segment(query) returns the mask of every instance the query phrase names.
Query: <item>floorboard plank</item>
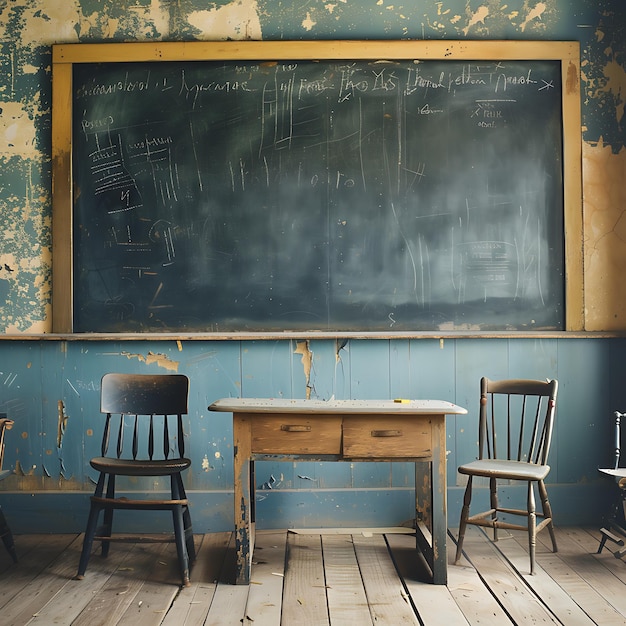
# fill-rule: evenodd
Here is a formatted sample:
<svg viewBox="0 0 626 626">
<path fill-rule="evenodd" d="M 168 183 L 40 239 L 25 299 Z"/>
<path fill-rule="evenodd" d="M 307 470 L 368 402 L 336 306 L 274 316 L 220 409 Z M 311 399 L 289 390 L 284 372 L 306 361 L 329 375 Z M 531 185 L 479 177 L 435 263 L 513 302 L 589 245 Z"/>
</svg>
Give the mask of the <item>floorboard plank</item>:
<svg viewBox="0 0 626 626">
<path fill-rule="evenodd" d="M 61 555 L 76 538 L 77 534 L 72 535 L 45 535 L 19 536 L 20 546 L 28 545 L 28 549 L 18 555 L 19 560 L 16 565 L 11 561 L 11 565 L 0 574 L 0 609 L 20 593 L 32 581 L 41 575 L 42 571 Z"/>
<path fill-rule="evenodd" d="M 498 549 L 509 561 L 526 583 L 557 618 L 564 624 L 568 626 L 593 626 L 596 622 L 582 609 L 568 592 L 554 579 L 554 573 L 560 578 L 566 577 L 571 580 L 577 573 L 570 569 L 552 553 L 550 543 L 550 551 L 542 551 L 538 547 L 536 574 L 529 575 L 529 558 L 528 549 L 522 548 L 522 543 L 527 544 L 527 533 L 513 532 L 508 538 L 503 531 L 502 537 L 497 543 Z"/>
<path fill-rule="evenodd" d="M 93 557 L 83 580 L 75 580 L 72 576 L 63 586 L 37 613 L 31 622 L 36 623 L 67 625 L 74 624 L 78 617 L 94 597 L 104 589 L 122 563 L 133 562 L 134 546 L 130 549 L 112 550 L 107 558 Z"/>
<path fill-rule="evenodd" d="M 455 531 L 448 534 L 448 585 L 434 587 L 429 581 L 427 563 L 416 554 L 414 535 L 373 532 L 303 531 L 262 531 L 257 534 L 251 585 L 234 585 L 235 557 L 234 532 L 195 535 L 198 558 L 192 569 L 190 587 L 180 589 L 177 555 L 173 544 L 112 544 L 110 558 L 102 559 L 95 553 L 83 581 L 73 581 L 82 545 L 82 535 L 18 536 L 21 557 L 17 566 L 0 567 L 0 622 L 3 626 L 49 624 L 80 626 L 287 626 L 364 624 L 390 626 L 407 623 L 425 626 L 545 625 L 582 626 L 614 626 L 626 624 L 626 563 L 606 551 L 597 555 L 598 529 L 556 528 L 559 552 L 553 555 L 547 533 L 539 533 L 537 551 L 537 574 L 528 574 L 528 546 L 525 532 L 502 532 L 500 541 L 494 544 L 483 531 L 472 526 L 467 533 L 462 559 L 454 566 Z"/>
<path fill-rule="evenodd" d="M 245 613 L 245 618 L 256 626 L 278 626 L 281 620 L 282 602 L 285 566 L 287 534 L 283 531 L 263 531 L 257 530 L 255 536 L 254 559 L 250 586 Z"/>
<path fill-rule="evenodd" d="M 13 600 L 2 608 L 3 626 L 13 625 L 18 626 L 24 626 L 55 596 L 76 573 L 82 542 L 82 536 L 72 535 L 72 541 L 61 554 L 40 571 L 38 575 L 25 585 Z"/>
<path fill-rule="evenodd" d="M 421 621 L 424 626 L 438 626 L 442 624 L 459 626 L 469 624 L 455 600 L 448 587 L 443 585 L 432 585 L 428 579 L 425 571 L 426 565 L 416 552 L 416 541 L 415 536 L 407 535 L 387 535 L 386 539 L 395 562 Z"/>
<path fill-rule="evenodd" d="M 599 560 L 596 555 L 589 552 L 568 536 L 568 528 L 555 528 L 558 550 L 557 554 L 552 554 L 547 548 L 541 533 L 538 538 L 545 549 L 537 553 L 537 559 L 540 564 L 549 574 L 596 623 L 609 626 L 626 623 L 624 619 L 626 608 L 620 611 L 620 607 L 626 604 L 624 596 L 624 584 L 613 576 Z M 615 559 L 607 553 L 607 557 Z"/>
<path fill-rule="evenodd" d="M 196 547 L 196 561 L 191 570 L 191 582 L 190 586 L 182 588 L 163 620 L 162 626 L 204 626 L 215 592 L 227 549 L 232 533 L 226 532 L 205 534 Z"/>
<path fill-rule="evenodd" d="M 145 581 L 151 574 L 154 569 L 159 567 L 158 563 L 162 560 L 165 549 L 165 544 L 131 544 L 124 560 L 101 589 L 97 592 L 72 624 L 72 626 L 115 626 L 135 600 Z"/>
<path fill-rule="evenodd" d="M 329 624 L 321 543 L 321 535 L 312 535 L 288 533 L 287 542 L 287 565 L 285 573 L 282 617 L 281 622 L 282 626 L 299 626 L 320 625 L 324 626 Z"/>
<path fill-rule="evenodd" d="M 235 535 L 231 533 L 228 546 L 224 556 L 223 565 L 204 626 L 239 626 L 250 623 L 245 621 L 245 612 L 249 590 L 249 586 L 232 584 L 235 578 Z"/>
<path fill-rule="evenodd" d="M 482 626 L 486 624 L 510 624 L 510 618 L 496 600 L 475 569 L 463 554 L 458 563 L 454 564 L 456 544 L 453 538 L 457 536 L 456 530 L 452 533 L 448 533 L 448 588 L 452 596 L 462 612 L 467 622 L 473 626 Z"/>
<path fill-rule="evenodd" d="M 15 546 L 19 562 L 31 555 L 33 551 L 41 548 L 45 543 L 46 539 L 51 536 L 47 534 L 34 534 L 32 535 L 14 535 Z M 3 545 L 0 545 L 0 577 L 7 571 L 15 569 L 15 563 Z"/>
<path fill-rule="evenodd" d="M 383 535 L 374 535 L 370 537 L 362 535 L 353 535 L 353 540 L 370 610 L 374 623 L 395 626 L 402 624 L 420 624 L 414 611 L 409 598 L 398 576 Z"/>
<path fill-rule="evenodd" d="M 372 620 L 353 543 L 351 536 L 339 535 L 323 536 L 322 540 L 328 607 L 331 624 L 344 624 L 355 623 L 363 626 L 372 624 Z"/>
<path fill-rule="evenodd" d="M 161 623 L 178 593 L 180 588 L 180 574 L 176 546 L 172 543 L 153 545 L 162 548 L 156 552 L 158 557 L 153 563 L 153 567 L 138 590 L 133 600 L 126 609 L 118 622 L 118 626 L 155 626 Z"/>
<path fill-rule="evenodd" d="M 559 624 L 558 620 L 553 616 L 528 588 L 525 582 L 506 562 L 495 545 L 482 530 L 474 526 L 469 526 L 466 530 L 464 545 L 464 550 L 470 562 L 480 573 L 482 579 L 515 624 Z"/>
</svg>

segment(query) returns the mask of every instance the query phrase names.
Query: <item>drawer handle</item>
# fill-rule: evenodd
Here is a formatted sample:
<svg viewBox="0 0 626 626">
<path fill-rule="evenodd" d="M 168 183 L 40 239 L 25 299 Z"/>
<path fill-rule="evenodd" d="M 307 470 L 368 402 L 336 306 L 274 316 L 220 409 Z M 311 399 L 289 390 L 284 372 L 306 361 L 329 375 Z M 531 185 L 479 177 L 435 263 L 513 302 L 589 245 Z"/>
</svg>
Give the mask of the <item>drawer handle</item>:
<svg viewBox="0 0 626 626">
<path fill-rule="evenodd" d="M 371 437 L 402 437 L 402 430 L 390 429 L 392 430 L 371 430 Z"/>
<path fill-rule="evenodd" d="M 284 424 L 280 426 L 282 431 L 291 432 L 311 432 L 311 426 L 307 425 L 296 425 Z"/>
</svg>

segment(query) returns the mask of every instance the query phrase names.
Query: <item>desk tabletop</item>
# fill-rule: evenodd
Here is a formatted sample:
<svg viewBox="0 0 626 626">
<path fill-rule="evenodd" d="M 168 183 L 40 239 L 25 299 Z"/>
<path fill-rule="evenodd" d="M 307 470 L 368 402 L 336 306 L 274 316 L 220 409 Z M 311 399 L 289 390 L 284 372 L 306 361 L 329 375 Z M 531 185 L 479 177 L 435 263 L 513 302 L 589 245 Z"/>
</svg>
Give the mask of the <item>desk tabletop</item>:
<svg viewBox="0 0 626 626">
<path fill-rule="evenodd" d="M 311 414 L 384 414 L 389 413 L 467 415 L 467 410 L 450 402 L 438 400 L 405 400 L 401 401 L 391 400 L 317 400 L 266 398 L 223 398 L 210 405 L 209 410 L 214 411 L 240 413 L 288 413 Z"/>
</svg>

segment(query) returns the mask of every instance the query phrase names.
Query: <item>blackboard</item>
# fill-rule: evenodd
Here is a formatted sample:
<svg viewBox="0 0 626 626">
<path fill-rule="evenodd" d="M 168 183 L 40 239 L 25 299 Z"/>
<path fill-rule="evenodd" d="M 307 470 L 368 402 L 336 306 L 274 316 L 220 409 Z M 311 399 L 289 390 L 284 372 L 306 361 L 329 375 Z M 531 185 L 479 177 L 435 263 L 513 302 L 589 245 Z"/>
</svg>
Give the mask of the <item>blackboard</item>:
<svg viewBox="0 0 626 626">
<path fill-rule="evenodd" d="M 73 329 L 78 332 L 166 332 L 307 331 L 532 330 L 565 328 L 565 258 L 561 63 L 557 60 L 283 60 L 261 60 L 79 63 L 73 66 L 72 106 L 73 250 Z"/>
</svg>

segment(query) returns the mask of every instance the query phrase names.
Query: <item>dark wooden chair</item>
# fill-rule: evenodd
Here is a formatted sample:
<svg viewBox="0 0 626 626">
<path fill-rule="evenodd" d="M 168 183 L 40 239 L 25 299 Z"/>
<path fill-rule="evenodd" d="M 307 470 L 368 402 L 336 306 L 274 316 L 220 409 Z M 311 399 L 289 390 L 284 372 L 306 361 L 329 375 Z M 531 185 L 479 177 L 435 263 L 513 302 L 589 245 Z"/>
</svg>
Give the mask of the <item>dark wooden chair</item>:
<svg viewBox="0 0 626 626">
<path fill-rule="evenodd" d="M 616 558 L 623 558 L 626 554 L 626 467 L 620 467 L 621 451 L 621 420 L 626 417 L 626 413 L 615 411 L 614 416 L 615 420 L 614 429 L 614 460 L 613 467 L 607 468 L 599 468 L 599 472 L 613 479 L 617 487 L 615 495 L 610 511 L 605 520 L 603 526 L 600 530 L 601 536 L 599 547 L 597 553 L 601 553 L 608 541 L 615 544 L 617 548 L 613 553 Z"/>
<path fill-rule="evenodd" d="M 527 530 L 530 556 L 530 573 L 534 574 L 535 564 L 536 534 L 547 526 L 551 536 L 553 551 L 558 551 L 553 526 L 552 513 L 544 481 L 551 469 L 547 464 L 552 434 L 558 384 L 556 380 L 546 382 L 534 380 L 511 380 L 493 381 L 482 377 L 479 418 L 479 456 L 477 460 L 461 465 L 457 470 L 468 477 L 459 526 L 459 532 L 455 562 L 460 559 L 467 524 L 493 528 L 493 540 L 498 540 L 498 529 Z M 497 481 L 523 481 L 527 483 L 527 509 L 502 508 L 498 502 Z M 490 494 L 490 508 L 486 511 L 469 516 L 474 477 L 483 477 L 489 480 Z M 500 515 L 526 516 L 527 521 L 525 525 L 501 519 Z M 534 488 L 536 484 L 542 505 L 542 512 L 536 512 Z"/>
<path fill-rule="evenodd" d="M 149 535 L 140 537 L 145 541 L 176 541 L 182 584 L 188 586 L 190 565 L 195 559 L 195 552 L 189 508 L 181 474 L 192 462 L 184 456 L 183 415 L 187 414 L 189 382 L 187 377 L 182 375 L 139 375 L 110 373 L 101 378 L 101 413 L 106 415 L 100 455 L 89 462 L 100 474 L 91 505 L 76 579 L 83 579 L 89 561 L 94 540 L 102 542 L 102 556 L 108 556 L 110 541 L 125 541 L 138 540 L 136 536 L 113 535 L 112 531 L 114 510 L 170 510 L 173 517 L 174 537 L 167 535 Z M 130 499 L 116 496 L 116 476 L 137 477 L 169 477 L 170 498 Z M 99 528 L 98 521 L 103 511 L 103 524 Z"/>
<path fill-rule="evenodd" d="M 0 505 L 0 535 L 6 549 L 12 558 L 14 562 L 18 561 L 13 536 Z M 12 420 L 8 419 L 6 413 L 0 413 L 0 480 L 2 480 L 11 474 L 11 470 L 2 470 L 3 464 L 5 444 L 4 443 L 5 431 L 11 429 L 14 423 Z"/>
</svg>

